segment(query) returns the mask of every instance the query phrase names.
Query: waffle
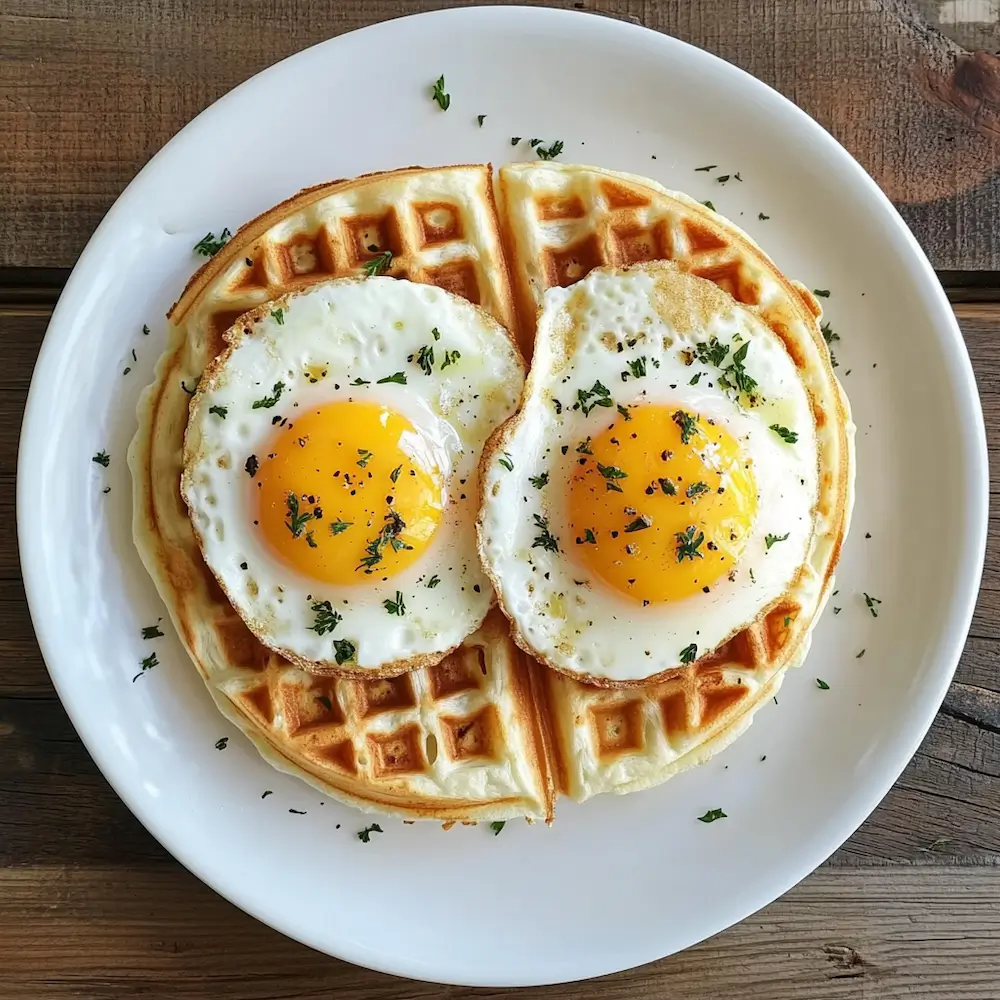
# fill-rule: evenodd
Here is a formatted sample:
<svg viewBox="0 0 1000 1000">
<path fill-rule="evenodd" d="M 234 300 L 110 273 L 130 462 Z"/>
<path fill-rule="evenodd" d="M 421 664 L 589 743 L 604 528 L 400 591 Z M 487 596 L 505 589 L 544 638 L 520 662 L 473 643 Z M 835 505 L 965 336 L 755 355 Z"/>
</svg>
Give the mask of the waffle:
<svg viewBox="0 0 1000 1000">
<path fill-rule="evenodd" d="M 809 638 L 778 627 L 781 613 L 671 679 L 623 691 L 595 688 L 555 673 L 517 650 L 498 611 L 493 611 L 480 631 L 440 664 L 386 681 L 309 675 L 259 644 L 236 614 L 202 560 L 178 487 L 190 395 L 202 371 L 223 347 L 222 333 L 246 311 L 317 281 L 363 272 L 365 262 L 386 248 L 393 251 L 391 275 L 439 285 L 482 306 L 513 332 L 529 356 L 537 305 L 545 287 L 579 280 L 592 266 L 672 256 L 691 263 L 737 297 L 763 273 L 775 287 L 775 317 L 785 308 L 796 330 L 815 329 L 819 308 L 804 290 L 794 290 L 747 238 L 705 209 L 643 181 L 586 168 L 565 169 L 542 166 L 501 170 L 502 224 L 498 222 L 488 166 L 414 168 L 311 187 L 247 224 L 195 275 L 168 316 L 168 346 L 138 407 L 139 428 L 128 455 L 134 482 L 134 536 L 138 550 L 171 614 L 179 634 L 222 712 L 247 734 L 270 763 L 353 805 L 413 818 L 478 821 L 517 817 L 551 819 L 556 794 L 582 799 L 602 791 L 628 791 L 654 784 L 716 753 L 748 725 L 754 712 L 776 690 L 793 645 L 801 656 Z M 830 569 L 836 561 L 842 531 L 825 552 Z M 843 520 L 849 512 L 849 477 L 843 472 Z M 686 234 L 685 256 L 666 216 Z M 513 264 L 513 294 L 507 261 Z"/>
<path fill-rule="evenodd" d="M 168 316 L 168 346 L 138 407 L 139 430 L 128 452 L 134 484 L 133 536 L 141 556 L 167 606 L 181 638 L 223 713 L 245 731 L 270 762 L 353 804 L 414 818 L 462 819 L 551 818 L 552 798 L 530 693 L 530 669 L 512 645 L 496 615 L 468 643 L 439 665 L 391 680 L 350 680 L 309 675 L 263 647 L 234 611 L 202 559 L 179 489 L 190 396 L 204 368 L 223 350 L 223 333 L 247 310 L 320 280 L 364 273 L 364 264 L 386 248 L 393 252 L 390 274 L 444 287 L 484 307 L 509 330 L 514 328 L 513 311 L 487 165 L 403 170 L 310 188 L 245 225 L 193 278 Z"/>
</svg>

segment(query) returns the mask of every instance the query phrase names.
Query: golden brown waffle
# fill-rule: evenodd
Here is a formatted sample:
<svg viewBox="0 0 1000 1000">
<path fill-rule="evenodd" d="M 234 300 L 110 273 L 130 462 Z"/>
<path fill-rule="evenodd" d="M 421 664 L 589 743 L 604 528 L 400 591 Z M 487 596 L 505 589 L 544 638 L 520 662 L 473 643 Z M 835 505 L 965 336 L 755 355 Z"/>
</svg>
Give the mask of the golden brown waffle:
<svg viewBox="0 0 1000 1000">
<path fill-rule="evenodd" d="M 245 310 L 316 281 L 361 272 L 365 262 L 386 247 L 394 252 L 391 274 L 439 285 L 485 307 L 530 350 L 536 297 L 552 280 L 575 281 L 599 260 L 574 249 L 568 258 L 551 241 L 555 232 L 572 237 L 564 249 L 596 245 L 586 232 L 609 233 L 622 207 L 591 199 L 571 227 L 537 227 L 533 186 L 519 187 L 509 172 L 500 174 L 508 208 L 504 223 L 523 323 L 516 321 L 487 166 L 403 170 L 310 188 L 247 224 L 197 273 L 168 317 L 168 345 L 138 409 L 139 428 L 128 455 L 134 481 L 134 533 L 136 544 L 198 669 L 222 711 L 245 731 L 271 763 L 350 803 L 414 818 L 487 820 L 524 816 L 551 818 L 555 792 L 582 799 L 602 791 L 626 791 L 656 783 L 718 751 L 748 725 L 753 713 L 780 684 L 782 674 L 755 671 L 754 658 L 775 663 L 777 648 L 803 653 L 807 638 L 777 626 L 778 613 L 756 635 L 740 637 L 742 657 L 727 648 L 668 681 L 622 692 L 591 687 L 556 674 L 516 650 L 496 612 L 462 648 L 440 664 L 390 681 L 316 677 L 292 666 L 260 645 L 232 609 L 202 561 L 179 491 L 182 443 L 193 384 L 221 347 L 221 335 Z M 739 292 L 742 275 L 771 265 L 753 244 L 713 237 L 744 255 L 744 267 L 723 261 L 724 245 L 715 245 L 719 286 Z M 723 231 L 723 220 L 692 203 L 691 231 Z M 649 216 L 664 212 L 656 186 L 645 189 Z M 646 243 L 646 260 L 669 246 L 665 243 Z M 588 173 L 588 192 L 607 179 Z M 561 211 L 557 184 L 549 211 Z M 810 298 L 796 295 L 797 308 L 810 307 Z"/>
<path fill-rule="evenodd" d="M 624 267 L 654 260 L 670 260 L 677 268 L 708 280 L 757 313 L 785 343 L 812 397 L 822 472 L 821 495 L 810 562 L 801 572 L 814 580 L 808 601 L 779 600 L 753 624 L 708 656 L 653 681 L 617 690 L 588 685 L 550 670 L 539 672 L 539 689 L 545 693 L 545 736 L 558 791 L 579 800 L 604 791 L 627 792 L 654 784 L 719 752 L 749 725 L 754 712 L 778 689 L 786 669 L 803 661 L 812 628 L 828 596 L 853 505 L 853 430 L 848 403 L 834 374 L 819 326 L 821 309 L 809 291 L 787 280 L 758 246 L 732 223 L 687 196 L 668 191 L 648 179 L 585 166 L 542 163 L 508 165 L 499 170 L 499 201 L 506 249 L 522 326 L 532 330 L 546 288 L 573 284 L 598 266 Z"/>
<path fill-rule="evenodd" d="M 183 442 L 191 393 L 201 373 L 223 347 L 222 334 L 244 311 L 319 280 L 363 272 L 364 263 L 386 248 L 394 253 L 390 274 L 439 285 L 484 306 L 506 327 L 513 328 L 512 307 L 487 165 L 428 170 L 410 169 L 311 188 L 247 224 L 197 273 L 168 317 L 168 346 L 138 407 L 139 429 L 128 454 L 134 482 L 134 537 L 139 551 L 168 608 L 181 637 L 221 709 L 249 735 L 267 759 L 351 803 L 416 818 L 465 819 L 550 818 L 552 803 L 528 688 L 528 671 L 497 618 L 490 619 L 468 644 L 436 667 L 393 680 L 350 680 L 310 676 L 264 648 L 246 628 L 204 564 L 179 491 Z"/>
</svg>

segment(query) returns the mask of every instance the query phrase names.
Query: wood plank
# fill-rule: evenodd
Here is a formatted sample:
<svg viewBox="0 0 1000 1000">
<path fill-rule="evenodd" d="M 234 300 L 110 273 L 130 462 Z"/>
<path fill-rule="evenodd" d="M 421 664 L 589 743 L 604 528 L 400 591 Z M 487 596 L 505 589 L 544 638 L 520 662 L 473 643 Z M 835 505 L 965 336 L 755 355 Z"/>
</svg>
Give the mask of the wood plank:
<svg viewBox="0 0 1000 1000">
<path fill-rule="evenodd" d="M 62 0 L 19 0 L 0 12 L 0 170 L 5 179 L 5 196 L 0 205 L 0 266 L 66 267 L 71 265 L 98 221 L 132 176 L 164 142 L 199 111 L 251 74 L 315 42 L 388 17 L 440 7 L 459 6 L 463 0 L 341 0 L 333 5 L 281 0 L 263 6 L 234 0 L 197 3 L 186 0 L 85 0 L 69 6 Z M 551 6 L 591 8 L 635 20 L 715 52 L 760 77 L 811 113 L 853 152 L 899 206 L 938 268 L 957 270 L 1000 269 L 1000 151 L 997 107 L 1000 103 L 1000 62 L 986 52 L 970 58 L 957 44 L 928 27 L 915 3 L 904 0 L 817 0 L 813 3 L 761 0 L 552 0 Z"/>
<path fill-rule="evenodd" d="M 84 996 L 92 1000 L 144 996 L 165 1000 L 336 997 L 340 1000 L 497 997 L 512 991 L 445 988 L 375 974 L 324 956 L 284 938 L 231 906 L 178 866 L 132 869 L 117 867 L 72 868 L 57 866 L 0 871 L 0 1000 L 51 1000 Z M 801 1000 L 805 997 L 856 1000 L 930 996 L 959 1000 L 995 1000 L 1000 973 L 1000 870 L 993 868 L 894 866 L 866 871 L 824 869 L 749 920 L 677 956 L 601 980 L 539 989 L 521 995 L 568 1000 L 587 997 L 713 1000 L 729 994 L 750 1000 Z"/>
</svg>

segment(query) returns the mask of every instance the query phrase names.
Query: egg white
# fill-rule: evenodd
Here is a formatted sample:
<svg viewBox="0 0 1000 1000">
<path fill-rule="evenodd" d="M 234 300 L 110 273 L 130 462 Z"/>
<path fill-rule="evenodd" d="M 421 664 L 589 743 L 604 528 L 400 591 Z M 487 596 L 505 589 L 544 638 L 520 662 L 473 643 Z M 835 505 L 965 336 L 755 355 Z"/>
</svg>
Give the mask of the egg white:
<svg viewBox="0 0 1000 1000">
<path fill-rule="evenodd" d="M 434 663 L 478 628 L 495 598 L 477 556 L 474 523 L 478 493 L 478 464 L 486 438 L 516 409 L 523 383 L 524 364 L 507 332 L 481 309 L 437 287 L 384 277 L 334 280 L 270 304 L 241 319 L 228 335 L 232 346 L 207 370 L 193 399 L 186 439 L 182 492 L 206 561 L 238 612 L 261 641 L 306 668 L 386 675 Z M 444 514 L 426 550 L 414 563 L 389 578 L 359 573 L 357 585 L 337 586 L 301 575 L 276 556 L 254 524 L 254 498 L 245 466 L 251 454 L 264 461 L 276 418 L 346 400 L 382 404 L 408 418 L 432 452 L 444 484 Z M 460 351 L 460 359 L 443 370 L 436 364 L 429 376 L 408 358 L 430 342 L 433 327 L 441 333 L 436 352 Z M 312 604 L 326 600 L 343 617 L 332 633 L 317 634 Z M 252 408 L 280 380 L 286 388 L 274 407 Z M 405 596 L 405 615 L 390 615 L 383 604 L 400 592 Z M 338 664 L 335 640 L 346 640 L 356 649 L 352 659 Z M 407 383 L 377 385 L 378 380 L 401 370 Z M 357 378 L 371 384 L 352 387 Z"/>
<path fill-rule="evenodd" d="M 818 488 L 817 441 L 809 396 L 783 343 L 752 311 L 737 305 L 704 316 L 695 284 L 705 280 L 685 275 L 670 286 L 682 296 L 665 303 L 653 265 L 623 271 L 599 269 L 574 286 L 549 289 L 539 319 L 535 353 L 522 410 L 500 431 L 483 464 L 483 506 L 479 521 L 480 552 L 521 642 L 555 668 L 598 682 L 635 683 L 682 665 L 681 651 L 693 643 L 702 657 L 733 636 L 796 584 L 810 547 Z M 595 408 L 586 416 L 573 406 L 578 389 L 590 389 L 597 380 L 610 390 L 615 403 L 630 406 L 657 403 L 698 413 L 723 425 L 752 464 L 758 490 L 756 519 L 736 572 L 715 582 L 708 593 L 643 606 L 603 582 L 576 560 L 568 510 L 568 484 L 576 466 L 576 444 L 603 431 L 618 417 L 615 409 Z M 734 351 L 749 341 L 746 369 L 759 384 L 760 406 L 742 405 L 720 386 L 711 364 L 688 363 L 693 347 L 714 337 Z M 539 534 L 534 515 L 544 518 L 560 546 L 556 553 L 532 544 Z M 621 379 L 629 361 L 646 357 L 645 377 Z M 776 423 L 797 431 L 798 441 L 790 446 L 769 427 Z M 548 484 L 537 490 L 528 479 L 548 471 Z M 766 536 L 787 536 L 786 540 L 768 547 Z"/>
</svg>

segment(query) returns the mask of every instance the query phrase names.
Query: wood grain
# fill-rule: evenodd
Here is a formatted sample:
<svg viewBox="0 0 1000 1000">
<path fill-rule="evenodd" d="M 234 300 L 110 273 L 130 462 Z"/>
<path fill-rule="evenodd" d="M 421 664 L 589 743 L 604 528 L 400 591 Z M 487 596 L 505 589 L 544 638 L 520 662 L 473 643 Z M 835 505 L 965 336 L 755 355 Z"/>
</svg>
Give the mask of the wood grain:
<svg viewBox="0 0 1000 1000">
<path fill-rule="evenodd" d="M 326 958 L 271 931 L 222 900 L 176 864 L 125 808 L 89 759 L 52 689 L 33 637 L 17 568 L 12 527 L 0 546 L 0 1000 L 153 996 L 159 1000 L 339 997 L 345 1000 L 393 1000 L 399 998 L 497 996 L 500 992 L 436 987 L 393 979 Z M 594 983 L 529 991 L 538 997 L 647 997 L 699 1000 L 729 995 L 762 1000 L 864 1000 L 919 996 L 953 1000 L 996 1000 L 1000 973 L 1000 674 L 1000 519 L 993 515 L 984 584 L 956 681 L 917 755 L 875 813 L 830 861 L 789 894 L 741 924 L 679 956 Z M 13 479 L 19 423 L 32 367 L 47 321 L 47 310 L 25 306 L 0 308 L 0 510 L 13 511 Z M 1000 304 L 964 304 L 955 308 L 977 373 L 987 421 L 993 489 L 1000 486 Z"/>
<path fill-rule="evenodd" d="M 497 997 L 514 991 L 469 989 L 414 983 L 370 972 L 319 954 L 285 938 L 232 907 L 177 865 L 122 872 L 120 868 L 44 866 L 0 871 L 0 997 L 21 1000 L 54 1000 L 81 996 L 97 1000 L 151 995 L 159 1000 L 309 998 L 335 996 L 340 1000 Z M 995 1000 L 1000 973 L 1000 869 L 937 866 L 893 866 L 864 872 L 826 868 L 747 921 L 686 952 L 633 971 L 589 982 L 536 989 L 516 995 L 571 1000 L 594 997 L 711 1000 L 730 995 L 751 1000 L 885 1000 L 917 996 L 967 1000 Z"/>
<path fill-rule="evenodd" d="M 461 0 L 345 0 L 321 5 L 305 0 L 158 0 L 78 0 L 0 0 L 0 174 L 5 188 L 0 203 L 0 266 L 69 267 L 99 220 L 136 171 L 177 130 L 210 103 L 255 72 L 315 42 L 392 16 L 461 4 Z M 680 37 L 732 61 L 772 85 L 809 112 L 853 152 L 899 206 L 937 268 L 956 270 L 1000 269 L 1000 61 L 988 53 L 972 55 L 927 25 L 913 0 L 601 0 L 554 0 L 545 5 L 599 10 Z"/>
</svg>

